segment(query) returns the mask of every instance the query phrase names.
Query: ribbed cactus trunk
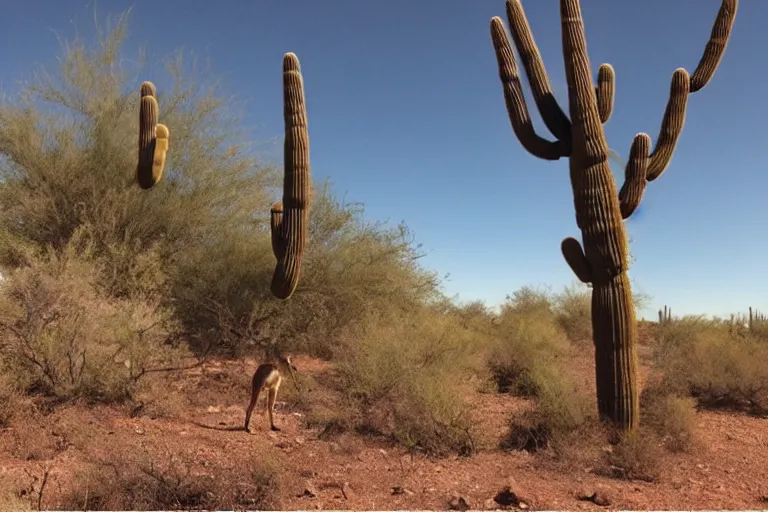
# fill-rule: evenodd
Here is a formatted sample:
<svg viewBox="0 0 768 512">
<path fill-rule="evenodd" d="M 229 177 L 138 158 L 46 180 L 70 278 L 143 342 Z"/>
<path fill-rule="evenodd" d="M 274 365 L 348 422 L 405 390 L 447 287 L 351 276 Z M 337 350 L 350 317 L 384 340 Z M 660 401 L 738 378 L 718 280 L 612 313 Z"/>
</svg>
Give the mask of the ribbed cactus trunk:
<svg viewBox="0 0 768 512">
<path fill-rule="evenodd" d="M 608 160 L 609 152 L 599 112 L 587 50 L 583 23 L 578 0 L 562 0 L 561 11 L 564 54 L 573 57 L 566 60 L 565 70 L 569 93 L 572 151 L 569 166 L 577 223 L 582 232 L 584 255 L 593 286 L 591 311 L 595 351 L 598 408 L 600 415 L 631 430 L 637 425 L 639 416 L 637 379 L 636 324 L 631 289 L 626 271 L 629 265 L 627 239 L 618 198 L 618 193 Z"/>
<path fill-rule="evenodd" d="M 307 240 L 311 194 L 311 184 L 309 150 L 309 138 L 303 80 L 297 55 L 287 52 L 283 60 L 284 118 L 285 126 L 283 199 L 273 204 L 271 208 L 271 228 L 273 252 L 277 260 L 270 289 L 274 296 L 284 300 L 289 298 L 295 291 L 299 281 L 302 261 Z"/>
<path fill-rule="evenodd" d="M 692 77 L 682 68 L 674 72 L 667 106 L 656 146 L 651 153 L 651 140 L 644 132 L 635 136 L 626 166 L 624 186 L 618 191 L 609 163 L 609 150 L 602 125 L 608 121 L 612 112 L 615 86 L 613 68 L 606 64 L 600 65 L 596 86 L 592 76 L 579 0 L 560 0 L 564 60 L 569 99 L 569 117 L 565 114 L 555 100 L 550 83 L 520 0 L 506 0 L 507 14 L 513 38 L 530 84 L 533 97 L 546 126 L 557 140 L 550 141 L 536 134 L 527 108 L 513 51 L 499 17 L 491 20 L 491 32 L 506 104 L 513 130 L 524 148 L 534 156 L 548 160 L 568 157 L 577 224 L 581 231 L 582 242 L 570 237 L 562 241 L 561 250 L 569 266 L 581 281 L 592 284 L 592 321 L 595 350 L 597 401 L 600 416 L 622 429 L 631 431 L 637 427 L 639 418 L 636 343 L 636 322 L 630 282 L 627 273 L 629 266 L 628 242 L 623 221 L 631 215 L 640 203 L 647 183 L 659 177 L 669 164 L 684 124 L 688 95 L 704 87 L 713 75 L 724 51 L 736 13 L 737 0 L 723 0 L 704 54 Z"/>
<path fill-rule="evenodd" d="M 637 378 L 636 331 L 636 321 L 629 280 L 625 272 L 609 283 L 593 285 L 592 304 L 592 323 L 594 332 L 596 384 L 598 404 L 598 410 L 601 416 L 627 428 L 632 429 L 638 424 L 639 414 Z"/>
</svg>

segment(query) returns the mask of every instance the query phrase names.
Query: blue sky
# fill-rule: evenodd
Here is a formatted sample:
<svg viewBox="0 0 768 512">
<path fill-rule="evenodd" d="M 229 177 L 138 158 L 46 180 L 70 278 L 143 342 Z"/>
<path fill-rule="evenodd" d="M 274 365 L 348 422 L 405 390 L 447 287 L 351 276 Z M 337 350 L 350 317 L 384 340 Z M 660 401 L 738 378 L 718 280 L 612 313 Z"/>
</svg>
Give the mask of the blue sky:
<svg viewBox="0 0 768 512">
<path fill-rule="evenodd" d="M 132 56 L 146 42 L 151 65 L 180 47 L 210 61 L 211 71 L 221 78 L 227 93 L 249 100 L 244 119 L 268 160 L 280 157 L 282 124 L 281 58 L 289 50 L 300 56 L 307 95 L 314 180 L 332 179 L 336 193 L 365 204 L 370 219 L 406 221 L 424 245 L 426 266 L 450 275 L 445 291 L 467 300 L 483 299 L 493 306 L 521 285 L 551 285 L 556 291 L 575 279 L 558 251 L 561 239 L 577 233 L 566 161 L 542 162 L 526 153 L 514 137 L 506 113 L 489 34 L 490 17 L 505 16 L 504 0 L 218 0 L 101 0 L 95 4 L 98 19 L 133 7 L 125 55 Z M 630 272 L 638 288 L 653 297 L 644 317 L 667 303 L 678 314 L 696 313 L 725 314 L 752 306 L 768 310 L 766 265 L 768 168 L 761 150 L 768 144 L 766 85 L 768 69 L 759 64 L 768 45 L 768 35 L 760 21 L 768 19 L 768 1 L 741 0 L 731 42 L 713 82 L 689 99 L 687 122 L 669 170 L 648 187 L 641 209 L 627 224 L 637 261 Z M 614 113 L 606 127 L 609 145 L 625 157 L 635 133 L 645 131 L 655 141 L 674 69 L 682 66 L 692 72 L 700 58 L 720 2 L 716 0 L 590 0 L 582 5 L 593 71 L 604 61 L 613 64 L 618 78 Z M 12 92 L 37 64 L 53 65 L 60 51 L 56 33 L 65 38 L 93 33 L 94 2 L 83 0 L 27 0 L 5 4 L 0 22 L 0 74 L 4 91 Z M 523 3 L 558 98 L 566 100 L 557 0 L 528 0 Z M 549 136 L 530 102 L 540 134 Z"/>
</svg>

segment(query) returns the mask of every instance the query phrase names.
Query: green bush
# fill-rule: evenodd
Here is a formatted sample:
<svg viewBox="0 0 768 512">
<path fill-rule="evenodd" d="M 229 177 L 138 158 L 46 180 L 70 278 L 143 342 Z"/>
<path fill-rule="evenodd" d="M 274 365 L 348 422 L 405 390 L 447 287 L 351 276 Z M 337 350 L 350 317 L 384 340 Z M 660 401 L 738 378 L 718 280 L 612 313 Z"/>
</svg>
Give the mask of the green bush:
<svg viewBox="0 0 768 512">
<path fill-rule="evenodd" d="M 497 325 L 497 334 L 496 345 L 490 354 L 488 362 L 492 376 L 500 392 L 508 392 L 522 396 L 537 396 L 540 392 L 540 385 L 545 379 L 538 378 L 539 375 L 548 374 L 557 362 L 558 358 L 567 354 L 570 346 L 566 335 L 557 323 L 549 301 L 545 297 L 533 295 L 529 290 L 524 289 L 514 298 L 509 300 L 503 307 Z"/>
<path fill-rule="evenodd" d="M 552 447 L 556 452 L 561 452 L 574 437 L 597 423 L 597 412 L 594 397 L 585 394 L 561 371 L 555 366 L 539 367 L 533 376 L 533 383 L 538 391 L 535 400 L 534 408 L 512 419 L 508 433 L 502 442 L 502 448 L 521 450 L 533 452 Z"/>
<path fill-rule="evenodd" d="M 695 423 L 696 417 L 696 401 L 689 397 L 683 397 L 666 394 L 664 388 L 657 386 L 649 385 L 644 388 L 641 398 L 641 423 L 644 427 L 652 430 L 660 437 L 663 444 L 672 452 L 687 452 L 692 450 L 696 443 Z"/>
<path fill-rule="evenodd" d="M 701 407 L 722 407 L 760 411 L 768 410 L 768 367 L 763 363 L 768 357 L 768 346 L 749 336 L 743 336 L 732 330 L 727 323 L 708 320 L 698 317 L 691 317 L 664 324 L 658 328 L 654 357 L 655 365 L 663 375 L 663 384 L 671 394 L 694 397 Z"/>
<path fill-rule="evenodd" d="M 566 288 L 554 298 L 555 308 L 558 323 L 565 332 L 571 341 L 578 344 L 592 344 L 591 303 L 591 292 L 584 284 L 578 283 L 574 283 Z"/>
<path fill-rule="evenodd" d="M 649 482 L 656 482 L 660 478 L 662 454 L 658 437 L 651 431 L 640 429 L 636 434 L 620 436 L 619 442 L 602 454 L 600 465 L 595 469 L 596 473 L 601 475 L 619 479 L 632 480 L 639 480 Z"/>
<path fill-rule="evenodd" d="M 474 448 L 468 405 L 462 398 L 468 389 L 464 379 L 471 371 L 467 364 L 476 348 L 473 333 L 461 328 L 449 317 L 440 317 L 431 312 L 417 310 L 409 313 L 395 312 L 372 318 L 360 340 L 348 343 L 340 354 L 338 367 L 347 404 L 356 410 L 345 417 L 357 417 L 357 429 L 389 436 L 411 449 L 421 450 L 434 455 L 444 455 L 451 452 L 469 454 Z"/>
<path fill-rule="evenodd" d="M 135 448 L 129 451 L 116 451 L 110 461 L 93 461 L 83 470 L 78 472 L 74 487 L 62 497 L 60 506 L 65 509 L 118 510 L 237 509 L 243 508 L 273 510 L 280 509 L 280 495 L 283 479 L 283 473 L 273 453 L 263 453 L 242 462 L 238 460 L 218 478 L 200 474 L 190 469 L 197 464 L 189 454 L 174 454 L 165 461 L 158 460 L 158 456 L 143 449 L 137 458 Z"/>
<path fill-rule="evenodd" d="M 117 299 L 106 294 L 98 285 L 104 269 L 74 248 L 78 243 L 72 242 L 61 254 L 51 251 L 30 260 L 27 266 L 16 269 L 6 281 L 0 292 L 0 326 L 7 341 L 2 348 L 3 355 L 2 370 L 24 389 L 38 391 L 61 398 L 83 397 L 95 400 L 110 401 L 128 398 L 138 378 L 154 366 L 172 364 L 188 354 L 186 350 L 169 341 L 169 333 L 175 329 L 168 313 L 155 303 L 133 299 Z"/>
</svg>

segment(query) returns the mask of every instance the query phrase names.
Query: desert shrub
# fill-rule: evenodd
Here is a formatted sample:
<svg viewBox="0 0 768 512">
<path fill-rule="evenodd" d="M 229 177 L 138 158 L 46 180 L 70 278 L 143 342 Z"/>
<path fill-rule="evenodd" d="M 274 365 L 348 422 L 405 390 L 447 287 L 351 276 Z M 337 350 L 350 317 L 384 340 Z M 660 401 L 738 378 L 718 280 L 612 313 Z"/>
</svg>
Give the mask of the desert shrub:
<svg viewBox="0 0 768 512">
<path fill-rule="evenodd" d="M 743 336 L 733 330 L 725 323 L 692 317 L 659 326 L 654 354 L 655 365 L 663 375 L 663 385 L 673 394 L 693 396 L 700 406 L 739 408 L 759 411 L 768 408 L 768 368 L 763 363 L 768 355 L 768 346 L 748 336 Z"/>
<path fill-rule="evenodd" d="M 356 409 L 354 413 L 346 416 L 357 418 L 357 429 L 389 436 L 407 447 L 441 456 L 450 452 L 467 453 L 473 451 L 473 439 L 467 404 L 462 399 L 467 389 L 463 379 L 470 370 L 464 364 L 474 349 L 472 333 L 456 325 L 450 317 L 438 316 L 426 311 L 415 311 L 404 313 L 398 311 L 371 319 L 361 340 L 348 343 L 340 354 L 338 367 L 348 406 Z"/>
<path fill-rule="evenodd" d="M 509 392 L 522 396 L 537 396 L 540 392 L 540 384 L 547 381 L 539 376 L 550 374 L 558 358 L 566 354 L 569 348 L 567 337 L 557 323 L 551 309 L 551 304 L 546 300 L 535 296 L 533 301 L 528 295 L 523 300 L 513 299 L 504 304 L 497 326 L 496 346 L 492 349 L 488 362 L 492 376 L 500 392 Z"/>
<path fill-rule="evenodd" d="M 85 397 L 96 400 L 109 401 L 127 398 L 138 378 L 155 365 L 171 363 L 186 355 L 186 351 L 170 341 L 168 335 L 173 329 L 168 313 L 155 303 L 132 299 L 119 299 L 107 295 L 99 285 L 103 267 L 89 259 L 87 250 L 81 251 L 77 248 L 79 237 L 60 253 L 50 250 L 29 261 L 28 265 L 15 270 L 0 293 L 0 326 L 7 341 L 3 347 L 3 370 L 24 389 L 38 391 L 61 398 Z"/>
<path fill-rule="evenodd" d="M 35 509 L 33 505 L 29 500 L 25 500 L 12 490 L 12 485 L 8 482 L 4 481 L 4 479 L 0 479 L 0 509 L 3 510 L 24 511 L 28 510 L 30 511 Z"/>
<path fill-rule="evenodd" d="M 621 435 L 619 441 L 602 454 L 599 466 L 594 469 L 595 473 L 613 478 L 631 480 L 639 480 L 649 482 L 656 482 L 660 476 L 662 455 L 659 438 L 651 431 L 641 429 L 633 435 Z"/>
<path fill-rule="evenodd" d="M 194 464 L 188 455 L 172 456 L 161 463 L 150 460 L 157 457 L 142 452 L 138 457 L 119 453 L 110 461 L 93 461 L 78 475 L 76 487 L 63 496 L 61 505 L 67 509 L 124 510 L 231 509 L 251 508 L 272 510 L 279 509 L 279 495 L 282 483 L 282 471 L 271 454 L 263 454 L 255 460 L 243 461 L 238 467 L 224 470 L 216 475 L 205 475 L 189 470 Z"/>
<path fill-rule="evenodd" d="M 4 370 L 3 365 L 0 365 L 0 429 L 7 427 L 16 413 L 19 406 L 20 394 L 17 383 Z"/>
<path fill-rule="evenodd" d="M 696 404 L 695 400 L 689 397 L 684 397 L 667 394 L 661 386 L 646 385 L 641 395 L 641 423 L 645 428 L 653 430 L 660 438 L 662 443 L 672 452 L 684 452 L 689 451 L 695 446 L 696 438 L 695 434 Z"/>
<path fill-rule="evenodd" d="M 558 323 L 565 332 L 571 341 L 577 343 L 591 343 L 592 337 L 591 310 L 591 292 L 585 285 L 578 283 L 574 283 L 566 288 L 554 298 L 555 309 Z"/>
<path fill-rule="evenodd" d="M 499 319 L 501 321 L 518 317 L 524 317 L 528 318 L 535 317 L 545 321 L 554 321 L 556 317 L 556 313 L 554 305 L 554 296 L 546 288 L 529 286 L 524 286 L 507 296 L 505 302 L 501 305 Z"/>
<path fill-rule="evenodd" d="M 153 248 L 165 265 L 191 246 L 204 245 L 210 235 L 226 228 L 255 222 L 253 204 L 269 203 L 268 185 L 275 179 L 274 170 L 260 166 L 239 147 L 244 138 L 232 110 L 213 86 L 196 81 L 180 57 L 169 60 L 167 77 L 158 77 L 162 121 L 173 129 L 173 145 L 161 186 L 149 192 L 134 187 L 137 99 L 143 62 L 123 59 L 122 46 L 128 19 L 123 15 L 115 26 L 100 35 L 94 46 L 77 39 L 66 45 L 56 71 L 41 70 L 13 99 L 0 105 L 0 175 L 2 179 L 0 225 L 5 244 L 1 256 L 5 263 L 18 263 L 19 246 L 53 247 L 59 250 L 84 223 L 91 226 L 96 253 L 105 257 L 110 288 L 117 294 L 127 292 L 124 279 L 141 260 L 137 256 Z M 126 66 L 128 62 L 139 62 L 135 70 Z"/>
<path fill-rule="evenodd" d="M 262 349 L 300 351 L 327 358 L 332 357 L 335 340 L 364 320 L 369 313 L 381 309 L 399 308 L 403 310 L 418 306 L 437 293 L 437 279 L 434 273 L 423 270 L 417 263 L 420 255 L 412 234 L 404 225 L 390 226 L 365 220 L 363 206 L 340 202 L 332 196 L 327 185 L 315 193 L 310 220 L 310 241 L 302 266 L 302 277 L 295 295 L 287 302 L 274 301 L 269 291 L 274 261 L 268 236 L 256 242 L 247 238 L 227 237 L 206 251 L 190 257 L 180 264 L 189 269 L 182 272 L 185 277 L 176 284 L 176 294 L 180 299 L 185 316 L 222 336 L 225 343 L 235 353 L 253 349 L 247 343 Z"/>
<path fill-rule="evenodd" d="M 184 272 L 211 274 L 205 263 L 217 269 L 219 279 L 227 275 L 213 258 L 200 257 L 224 239 L 241 240 L 258 248 L 263 254 L 255 258 L 241 252 L 232 273 L 242 278 L 255 262 L 272 256 L 268 241 L 268 206 L 280 177 L 275 168 L 262 165 L 250 154 L 236 110 L 238 106 L 219 95 L 215 82 L 198 79 L 179 54 L 168 59 L 167 73 L 151 73 L 158 87 L 162 121 L 172 129 L 172 144 L 162 182 L 151 191 L 140 190 L 135 184 L 138 90 L 145 73 L 142 59 L 126 59 L 122 46 L 128 24 L 128 16 L 122 16 L 106 31 L 99 30 L 95 44 L 79 39 L 67 42 L 56 69 L 39 71 L 0 107 L 0 263 L 10 268 L 24 265 L 29 254 L 52 249 L 60 253 L 76 233 L 88 229 L 93 257 L 102 268 L 99 284 L 106 294 L 117 299 L 162 296 L 162 305 L 173 308 L 183 322 L 194 317 L 180 310 L 189 295 L 177 296 L 183 289 Z M 186 322 L 187 335 L 202 335 L 210 325 Z M 209 296 L 209 290 L 197 288 L 199 302 Z M 240 292 L 253 285 L 253 279 L 242 279 Z M 198 266 L 185 265 L 191 258 Z M 222 257 L 211 250 L 211 257 Z"/>
<path fill-rule="evenodd" d="M 754 322 L 750 330 L 750 334 L 755 338 L 760 341 L 764 343 L 768 342 L 768 321 L 761 321 L 759 322 Z"/>
<path fill-rule="evenodd" d="M 502 441 L 502 447 L 509 449 L 524 450 L 534 452 L 551 447 L 556 453 L 561 451 L 572 438 L 581 431 L 592 427 L 597 421 L 597 412 L 594 397 L 587 395 L 580 391 L 574 382 L 555 366 L 547 366 L 539 368 L 533 375 L 533 383 L 538 391 L 535 399 L 534 408 L 512 419 L 508 434 Z"/>
</svg>

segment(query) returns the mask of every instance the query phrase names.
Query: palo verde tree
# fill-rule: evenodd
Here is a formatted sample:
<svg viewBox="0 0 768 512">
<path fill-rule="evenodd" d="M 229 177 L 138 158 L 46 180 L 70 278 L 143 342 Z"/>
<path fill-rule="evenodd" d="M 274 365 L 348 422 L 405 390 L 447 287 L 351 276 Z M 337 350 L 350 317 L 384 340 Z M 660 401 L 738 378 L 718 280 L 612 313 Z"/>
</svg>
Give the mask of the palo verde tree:
<svg viewBox="0 0 768 512">
<path fill-rule="evenodd" d="M 624 220 L 632 214 L 639 204 L 647 183 L 658 178 L 669 164 L 684 124 L 688 96 L 704 87 L 714 75 L 727 45 L 737 10 L 738 0 L 723 0 L 703 55 L 692 76 L 682 67 L 673 72 L 670 94 L 655 148 L 651 151 L 651 139 L 645 132 L 635 135 L 625 170 L 625 183 L 618 191 L 608 163 L 609 151 L 603 127 L 611 115 L 614 97 L 614 69 L 608 64 L 600 65 L 595 88 L 588 55 L 584 26 L 579 0 L 560 0 L 564 60 L 569 99 L 570 120 L 554 99 L 551 85 L 520 1 L 506 0 L 506 9 L 512 37 L 529 82 L 537 106 L 547 127 L 557 140 L 551 142 L 535 133 L 524 97 L 515 57 L 501 18 L 491 19 L 490 30 L 507 109 L 513 129 L 522 146 L 531 154 L 545 160 L 568 158 L 577 224 L 582 234 L 582 244 L 574 238 L 563 239 L 561 249 L 567 263 L 581 281 L 593 284 L 591 313 L 595 351 L 598 409 L 601 417 L 625 431 L 634 431 L 639 419 L 637 378 L 636 321 L 628 275 L 629 257 Z"/>
</svg>

